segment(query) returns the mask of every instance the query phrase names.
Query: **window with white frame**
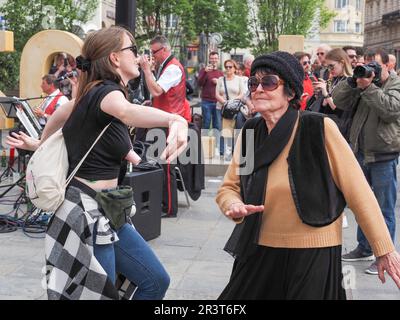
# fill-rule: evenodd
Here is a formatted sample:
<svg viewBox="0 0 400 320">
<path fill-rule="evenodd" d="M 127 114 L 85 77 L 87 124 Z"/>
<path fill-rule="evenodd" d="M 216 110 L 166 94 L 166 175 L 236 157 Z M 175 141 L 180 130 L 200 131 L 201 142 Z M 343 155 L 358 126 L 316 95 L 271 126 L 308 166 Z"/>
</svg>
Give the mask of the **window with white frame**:
<svg viewBox="0 0 400 320">
<path fill-rule="evenodd" d="M 346 7 L 349 3 L 349 0 L 335 0 L 335 8 L 338 9 Z"/>
<path fill-rule="evenodd" d="M 174 14 L 171 14 L 167 16 L 166 25 L 167 28 L 176 29 L 178 24 L 178 16 Z"/>
<path fill-rule="evenodd" d="M 356 10 L 359 11 L 361 10 L 361 0 L 356 0 Z"/>
<path fill-rule="evenodd" d="M 347 32 L 347 21 L 343 20 L 338 20 L 334 21 L 334 32 L 340 33 L 345 32 Z"/>
</svg>

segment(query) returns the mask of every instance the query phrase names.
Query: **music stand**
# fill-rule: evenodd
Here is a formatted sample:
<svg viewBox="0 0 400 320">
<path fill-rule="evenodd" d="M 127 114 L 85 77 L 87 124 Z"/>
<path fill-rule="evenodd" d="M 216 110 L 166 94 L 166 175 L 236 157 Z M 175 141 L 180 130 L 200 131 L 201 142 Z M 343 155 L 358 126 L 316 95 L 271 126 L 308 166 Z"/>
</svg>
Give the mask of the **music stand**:
<svg viewBox="0 0 400 320">
<path fill-rule="evenodd" d="M 0 106 L 4 112 L 7 118 L 19 119 L 18 118 L 16 114 L 16 109 L 14 106 L 14 104 L 18 104 L 19 103 L 17 99 L 12 98 L 8 97 L 0 97 Z"/>
</svg>

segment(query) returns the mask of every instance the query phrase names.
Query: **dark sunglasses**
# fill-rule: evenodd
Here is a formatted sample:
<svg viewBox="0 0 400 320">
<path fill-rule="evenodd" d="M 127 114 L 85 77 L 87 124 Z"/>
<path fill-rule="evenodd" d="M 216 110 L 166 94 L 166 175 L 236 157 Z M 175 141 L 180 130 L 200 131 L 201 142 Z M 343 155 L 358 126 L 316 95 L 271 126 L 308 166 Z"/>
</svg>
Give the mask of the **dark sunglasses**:
<svg viewBox="0 0 400 320">
<path fill-rule="evenodd" d="M 335 66 L 334 64 L 328 64 L 327 67 L 329 70 L 333 70 Z"/>
<path fill-rule="evenodd" d="M 284 81 L 279 78 L 278 76 L 274 75 L 266 75 L 261 78 L 261 80 L 254 76 L 250 77 L 248 81 L 248 87 L 250 91 L 251 92 L 255 92 L 260 84 L 262 85 L 263 90 L 269 91 L 273 91 L 277 89 L 279 85 L 284 84 Z"/>
<path fill-rule="evenodd" d="M 308 64 L 311 65 L 311 62 L 309 61 L 304 61 L 303 63 L 303 67 L 304 66 Z"/>
<path fill-rule="evenodd" d="M 318 56 L 321 55 L 325 55 L 325 53 L 323 52 L 319 52 L 315 54 Z"/>
<path fill-rule="evenodd" d="M 151 52 L 152 54 L 153 55 L 154 55 L 163 49 L 165 48 L 163 47 L 160 48 Z"/>
<path fill-rule="evenodd" d="M 357 55 L 349 55 L 347 56 L 351 59 L 353 59 L 357 58 Z"/>
<path fill-rule="evenodd" d="M 135 54 L 133 55 L 137 56 L 138 51 L 136 45 L 133 45 L 125 48 L 123 48 L 119 51 L 130 50 Z"/>
<path fill-rule="evenodd" d="M 229 66 L 225 66 L 225 69 L 231 69 L 235 67 L 233 66 L 227 65 Z"/>
</svg>

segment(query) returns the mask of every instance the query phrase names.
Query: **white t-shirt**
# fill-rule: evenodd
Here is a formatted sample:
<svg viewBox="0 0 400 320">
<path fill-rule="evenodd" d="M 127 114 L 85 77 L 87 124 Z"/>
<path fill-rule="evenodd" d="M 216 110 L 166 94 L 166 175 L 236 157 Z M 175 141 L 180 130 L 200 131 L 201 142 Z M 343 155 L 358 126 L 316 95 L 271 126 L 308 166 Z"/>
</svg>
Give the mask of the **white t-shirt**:
<svg viewBox="0 0 400 320">
<path fill-rule="evenodd" d="M 167 67 L 157 81 L 157 84 L 163 89 L 165 93 L 169 91 L 171 88 L 176 86 L 180 83 L 182 78 L 182 74 L 181 69 L 176 65 L 172 64 Z M 163 63 L 160 68 L 162 68 L 162 67 L 166 60 Z"/>
<path fill-rule="evenodd" d="M 58 89 L 45 98 L 39 107 L 44 112 L 52 102 L 55 97 L 60 94 L 60 90 Z M 55 107 L 55 109 L 56 111 L 58 107 L 68 102 L 69 102 L 68 98 L 64 95 L 59 98 Z M 45 125 L 46 123 L 46 118 L 42 117 L 44 118 L 39 118 L 39 122 L 41 125 Z"/>
</svg>

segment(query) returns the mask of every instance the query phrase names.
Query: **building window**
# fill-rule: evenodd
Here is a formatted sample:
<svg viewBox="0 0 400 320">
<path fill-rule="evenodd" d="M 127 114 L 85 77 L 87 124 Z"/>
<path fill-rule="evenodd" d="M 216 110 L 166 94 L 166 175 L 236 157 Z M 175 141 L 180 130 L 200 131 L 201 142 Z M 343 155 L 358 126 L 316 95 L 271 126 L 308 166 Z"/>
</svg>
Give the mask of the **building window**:
<svg viewBox="0 0 400 320">
<path fill-rule="evenodd" d="M 356 0 L 356 10 L 359 11 L 361 10 L 361 0 Z"/>
<path fill-rule="evenodd" d="M 335 8 L 340 9 L 345 7 L 349 4 L 349 0 L 335 0 Z"/>
<path fill-rule="evenodd" d="M 178 16 L 174 14 L 171 14 L 167 16 L 166 26 L 167 28 L 176 29 L 178 25 Z"/>
<path fill-rule="evenodd" d="M 357 33 L 361 33 L 361 23 L 355 23 L 355 32 Z"/>
<path fill-rule="evenodd" d="M 340 33 L 343 32 L 347 32 L 347 21 L 343 20 L 338 20 L 334 21 L 334 32 Z"/>
</svg>

